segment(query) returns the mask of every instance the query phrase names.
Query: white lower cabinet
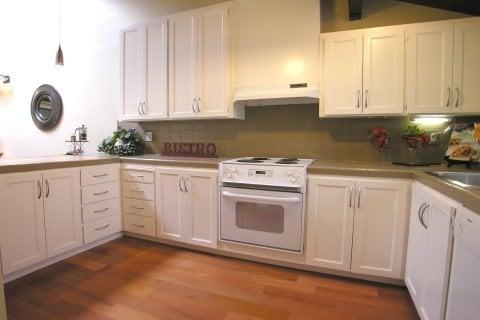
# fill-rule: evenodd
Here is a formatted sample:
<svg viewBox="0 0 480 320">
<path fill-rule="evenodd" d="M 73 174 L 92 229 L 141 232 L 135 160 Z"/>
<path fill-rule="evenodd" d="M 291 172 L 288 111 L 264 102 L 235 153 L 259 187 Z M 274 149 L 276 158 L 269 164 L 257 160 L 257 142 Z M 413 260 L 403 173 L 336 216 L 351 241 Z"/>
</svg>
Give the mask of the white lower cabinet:
<svg viewBox="0 0 480 320">
<path fill-rule="evenodd" d="M 46 248 L 42 186 L 43 180 L 41 172 L 29 172 L 25 173 L 17 173 L 0 175 L 0 240 L 2 256 L 3 273 L 8 274 L 46 259 Z"/>
<path fill-rule="evenodd" d="M 40 172 L 17 173 L 2 175 L 0 177 L 0 239 L 2 255 L 3 273 L 8 274 L 70 250 L 83 245 L 80 199 L 80 169 L 59 169 Z"/>
<path fill-rule="evenodd" d="M 203 246 L 212 247 L 217 247 L 217 210 L 218 205 L 217 170 L 197 169 L 172 167 L 168 168 L 157 168 L 156 173 L 157 229 L 157 237 Z"/>
<path fill-rule="evenodd" d="M 410 226 L 405 278 L 405 282 L 420 316 L 424 320 L 444 319 L 447 294 L 453 236 L 453 216 L 460 205 L 448 198 L 429 188 L 416 182 L 413 187 L 412 203 L 410 217 Z"/>
<path fill-rule="evenodd" d="M 45 172 L 43 176 L 44 180 L 44 201 L 47 256 L 49 258 L 83 245 L 82 224 L 81 206 L 80 185 L 80 171 L 77 169 L 60 169 Z"/>
<path fill-rule="evenodd" d="M 409 198 L 409 181 L 393 179 L 376 179 L 310 175 L 308 189 L 306 264 L 369 275 L 400 279 L 403 275 L 403 266 L 405 251 L 406 228 Z"/>
</svg>

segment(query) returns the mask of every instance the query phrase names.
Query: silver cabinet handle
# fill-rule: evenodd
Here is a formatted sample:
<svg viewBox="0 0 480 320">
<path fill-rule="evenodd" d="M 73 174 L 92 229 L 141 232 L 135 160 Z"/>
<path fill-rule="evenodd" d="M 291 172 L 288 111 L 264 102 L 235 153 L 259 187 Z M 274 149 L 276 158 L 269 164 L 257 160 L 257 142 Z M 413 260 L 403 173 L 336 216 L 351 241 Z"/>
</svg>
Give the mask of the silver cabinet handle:
<svg viewBox="0 0 480 320">
<path fill-rule="evenodd" d="M 426 203 L 423 203 L 419 208 L 417 214 L 419 220 L 423 225 L 421 217 L 421 213 L 423 209 L 426 205 Z"/>
<path fill-rule="evenodd" d="M 353 187 L 350 187 L 349 190 L 349 207 L 352 208 L 352 196 L 354 192 L 354 191 Z"/>
<path fill-rule="evenodd" d="M 134 193 L 145 193 L 145 191 L 139 190 L 130 189 L 131 192 Z"/>
<path fill-rule="evenodd" d="M 357 90 L 357 109 L 359 109 L 361 105 L 361 94 L 360 90 Z"/>
<path fill-rule="evenodd" d="M 360 208 L 361 196 L 361 188 L 358 188 L 358 197 L 357 208 Z"/>
<path fill-rule="evenodd" d="M 187 181 L 189 178 L 189 176 L 183 176 L 183 183 L 184 191 L 186 192 L 190 191 L 189 190 L 187 186 Z"/>
<path fill-rule="evenodd" d="M 144 228 L 147 226 L 143 225 L 139 225 L 135 223 L 132 223 L 132 226 L 140 228 Z"/>
<path fill-rule="evenodd" d="M 142 114 L 140 110 L 141 106 L 141 102 L 139 102 L 137 107 L 137 111 L 139 115 L 143 115 Z"/>
<path fill-rule="evenodd" d="M 110 225 L 110 224 L 106 224 L 108 225 L 105 225 L 101 227 L 96 228 L 93 230 L 98 231 L 108 228 Z"/>
<path fill-rule="evenodd" d="M 103 195 L 108 193 L 109 191 L 108 190 L 106 191 L 92 194 L 95 196 Z"/>
<path fill-rule="evenodd" d="M 456 87 L 456 90 L 457 96 L 455 104 L 455 108 L 458 108 L 459 104 L 460 95 L 460 91 L 458 87 Z"/>
<path fill-rule="evenodd" d="M 183 192 L 184 192 L 184 189 L 183 191 L 181 181 L 183 178 L 183 176 L 179 176 L 178 179 L 178 186 L 180 191 Z"/>
<path fill-rule="evenodd" d="M 447 94 L 448 92 L 446 107 L 448 108 L 450 106 L 451 94 L 451 89 L 449 86 L 447 89 Z"/>
<path fill-rule="evenodd" d="M 143 175 L 139 175 L 134 177 L 137 179 L 139 179 L 143 180 L 144 178 L 144 176 Z"/>
<path fill-rule="evenodd" d="M 50 193 L 50 188 L 48 180 L 47 179 L 45 180 L 46 190 L 45 197 L 48 198 Z"/>
<path fill-rule="evenodd" d="M 99 178 L 108 176 L 108 174 L 102 174 L 98 175 L 93 175 L 94 178 Z"/>
<path fill-rule="evenodd" d="M 100 213 L 105 212 L 109 210 L 109 207 L 108 207 L 104 209 L 94 210 L 94 213 Z"/>
<path fill-rule="evenodd" d="M 365 91 L 365 110 L 368 106 L 368 103 L 369 93 L 367 88 Z"/>
<path fill-rule="evenodd" d="M 420 220 L 425 229 L 428 229 L 428 227 L 424 219 L 424 216 L 426 212 L 429 208 L 429 206 L 430 205 L 426 204 L 425 205 L 421 212 L 420 216 Z"/>
<path fill-rule="evenodd" d="M 146 102 L 143 102 L 142 104 L 142 108 L 141 108 L 143 115 L 145 115 L 148 113 L 145 111 L 147 107 L 146 105 Z"/>
<path fill-rule="evenodd" d="M 42 195 L 42 186 L 40 181 L 38 179 L 37 181 L 38 195 L 38 199 L 40 199 Z"/>
<path fill-rule="evenodd" d="M 132 210 L 133 209 L 140 210 L 144 210 L 144 208 L 142 207 L 137 207 L 133 205 L 131 205 Z"/>
<path fill-rule="evenodd" d="M 200 96 L 198 99 L 197 97 L 196 104 L 197 108 L 197 112 L 201 113 L 199 112 L 201 112 L 199 105 L 201 100 Z"/>
<path fill-rule="evenodd" d="M 192 110 L 195 114 L 196 112 L 195 107 L 194 106 L 196 102 L 196 98 L 194 98 L 192 102 Z"/>
</svg>

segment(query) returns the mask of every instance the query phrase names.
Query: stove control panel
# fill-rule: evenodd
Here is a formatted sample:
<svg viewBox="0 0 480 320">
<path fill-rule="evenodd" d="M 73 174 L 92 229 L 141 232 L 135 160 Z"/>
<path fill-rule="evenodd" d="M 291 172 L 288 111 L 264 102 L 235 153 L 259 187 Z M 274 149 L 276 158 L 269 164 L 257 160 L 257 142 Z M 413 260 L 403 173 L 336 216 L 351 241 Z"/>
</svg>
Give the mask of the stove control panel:
<svg viewBox="0 0 480 320">
<path fill-rule="evenodd" d="M 232 164 L 221 164 L 220 169 L 220 178 L 221 182 L 230 182 L 250 184 L 256 184 L 282 186 L 289 186 L 305 188 L 306 184 L 306 167 L 282 166 L 253 165 L 249 164 L 236 165 Z"/>
</svg>

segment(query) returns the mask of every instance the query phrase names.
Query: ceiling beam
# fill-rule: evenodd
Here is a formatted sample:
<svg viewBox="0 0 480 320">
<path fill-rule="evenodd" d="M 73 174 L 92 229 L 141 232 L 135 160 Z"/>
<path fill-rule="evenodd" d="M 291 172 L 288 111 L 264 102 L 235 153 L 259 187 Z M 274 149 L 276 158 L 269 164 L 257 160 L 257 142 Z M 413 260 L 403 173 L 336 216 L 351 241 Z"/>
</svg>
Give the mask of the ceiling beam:
<svg viewBox="0 0 480 320">
<path fill-rule="evenodd" d="M 398 0 L 400 1 L 425 6 L 441 9 L 463 13 L 476 16 L 480 16 L 480 0 Z"/>
<path fill-rule="evenodd" d="M 360 20 L 362 16 L 362 8 L 363 0 L 348 0 L 349 14 L 349 21 Z"/>
</svg>

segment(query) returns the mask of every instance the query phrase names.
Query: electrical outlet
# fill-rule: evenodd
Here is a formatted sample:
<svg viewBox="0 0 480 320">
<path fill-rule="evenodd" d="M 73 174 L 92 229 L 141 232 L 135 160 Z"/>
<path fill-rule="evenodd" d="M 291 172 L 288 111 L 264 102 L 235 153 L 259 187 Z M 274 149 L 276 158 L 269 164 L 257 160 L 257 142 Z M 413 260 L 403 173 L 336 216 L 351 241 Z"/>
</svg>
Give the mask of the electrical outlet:
<svg viewBox="0 0 480 320">
<path fill-rule="evenodd" d="M 152 132 L 145 132 L 145 141 L 148 142 L 152 142 L 153 140 Z"/>
</svg>

